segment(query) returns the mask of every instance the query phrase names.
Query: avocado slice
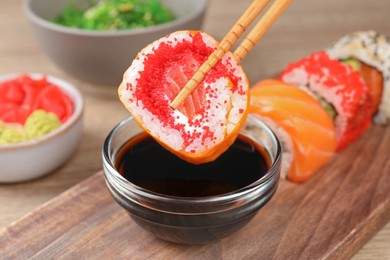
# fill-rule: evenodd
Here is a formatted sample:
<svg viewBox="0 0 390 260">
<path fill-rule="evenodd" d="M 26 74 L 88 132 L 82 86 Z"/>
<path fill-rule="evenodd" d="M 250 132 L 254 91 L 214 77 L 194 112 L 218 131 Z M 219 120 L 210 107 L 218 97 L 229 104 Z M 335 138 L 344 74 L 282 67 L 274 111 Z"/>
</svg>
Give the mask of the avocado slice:
<svg viewBox="0 0 390 260">
<path fill-rule="evenodd" d="M 353 57 L 349 57 L 351 58 L 348 58 L 340 60 L 343 64 L 348 65 L 352 68 L 353 71 L 360 71 L 361 69 L 361 62 L 357 59 Z"/>
</svg>

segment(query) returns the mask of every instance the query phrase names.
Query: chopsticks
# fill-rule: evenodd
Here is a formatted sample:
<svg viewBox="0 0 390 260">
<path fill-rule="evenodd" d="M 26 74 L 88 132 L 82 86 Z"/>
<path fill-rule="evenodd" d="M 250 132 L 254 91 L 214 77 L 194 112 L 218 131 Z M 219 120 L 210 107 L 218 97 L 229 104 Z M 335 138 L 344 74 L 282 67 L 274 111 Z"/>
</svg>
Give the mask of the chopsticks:
<svg viewBox="0 0 390 260">
<path fill-rule="evenodd" d="M 234 55 L 238 63 L 240 63 L 255 45 L 263 36 L 277 19 L 281 15 L 291 2 L 293 0 L 276 0 L 267 11 L 250 32 L 247 36 L 237 48 L 234 52 Z"/>
<path fill-rule="evenodd" d="M 200 67 L 186 84 L 184 87 L 170 104 L 171 108 L 175 109 L 181 105 L 181 104 L 199 84 L 203 80 L 206 75 L 217 63 L 222 57 L 241 36 L 249 26 L 268 4 L 271 0 L 254 0 L 230 30 L 221 41 L 216 49 Z M 285 10 L 292 0 L 275 0 L 275 1 L 242 42 L 237 48 L 234 54 L 238 62 L 241 62 L 249 52 L 268 30 L 271 26 L 283 12 Z"/>
</svg>

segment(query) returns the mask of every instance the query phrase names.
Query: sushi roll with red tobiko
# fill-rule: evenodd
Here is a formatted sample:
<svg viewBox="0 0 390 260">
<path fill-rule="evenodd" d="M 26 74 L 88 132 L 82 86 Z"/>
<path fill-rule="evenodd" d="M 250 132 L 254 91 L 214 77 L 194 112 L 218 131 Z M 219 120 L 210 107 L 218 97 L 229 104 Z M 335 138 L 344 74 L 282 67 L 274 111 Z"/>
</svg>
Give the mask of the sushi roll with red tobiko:
<svg viewBox="0 0 390 260">
<path fill-rule="evenodd" d="M 358 72 L 352 70 L 350 66 L 346 65 L 335 59 L 331 59 L 325 51 L 318 51 L 298 61 L 289 64 L 280 74 L 280 80 L 301 87 L 306 90 L 319 100 L 322 105 L 333 119 L 336 129 L 337 146 L 336 151 L 340 151 L 353 141 L 360 137 L 371 124 L 373 112 L 370 94 L 370 88 L 363 80 Z"/>
<path fill-rule="evenodd" d="M 338 40 L 329 48 L 325 51 L 332 57 L 352 66 L 350 67 L 359 72 L 365 81 L 371 88 L 371 94 L 374 112 L 375 113 L 374 120 L 375 124 L 384 125 L 390 123 L 390 43 L 385 36 L 373 30 L 367 31 L 359 31 L 346 35 Z"/>
<path fill-rule="evenodd" d="M 154 41 L 142 49 L 138 54 L 124 74 L 123 80 L 118 89 L 119 99 L 132 115 L 138 124 L 142 128 L 162 146 L 180 158 L 190 163 L 199 164 L 210 162 L 216 159 L 233 144 L 246 120 L 249 104 L 249 83 L 244 71 L 231 52 L 226 52 L 218 63 L 209 71 L 205 77 L 177 109 L 173 109 L 170 104 L 199 68 L 218 47 L 219 42 L 210 35 L 201 31 L 190 31 L 185 30 L 174 32 Z"/>
</svg>

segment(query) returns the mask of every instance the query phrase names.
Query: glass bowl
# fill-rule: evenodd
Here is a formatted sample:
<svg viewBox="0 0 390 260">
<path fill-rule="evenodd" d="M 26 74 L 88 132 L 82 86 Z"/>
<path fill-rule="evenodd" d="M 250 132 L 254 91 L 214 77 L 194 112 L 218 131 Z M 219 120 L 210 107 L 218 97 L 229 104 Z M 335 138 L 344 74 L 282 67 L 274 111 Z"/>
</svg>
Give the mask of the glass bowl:
<svg viewBox="0 0 390 260">
<path fill-rule="evenodd" d="M 273 196 L 278 186 L 281 162 L 281 146 L 278 139 L 268 126 L 255 116 L 249 115 L 244 126 L 240 131 L 240 143 L 232 146 L 214 162 L 203 165 L 194 165 L 183 161 L 163 148 L 157 151 L 147 150 L 151 147 L 138 147 L 145 153 L 138 155 L 134 153 L 137 149 L 127 153 L 128 165 L 128 170 L 135 178 L 124 177 L 122 163 L 128 143 L 138 139 L 140 135 L 147 136 L 132 117 L 127 118 L 114 127 L 105 140 L 102 153 L 105 178 L 108 189 L 115 201 L 126 210 L 135 222 L 144 229 L 161 239 L 179 244 L 204 244 L 230 235 L 248 223 L 255 215 Z M 221 182 L 233 188 L 227 190 L 213 190 L 211 193 L 208 189 Z M 256 151 L 264 158 L 264 162 L 247 156 Z M 151 181 L 155 178 L 159 180 L 156 185 L 143 185 L 142 181 Z M 266 168 L 264 172 L 259 172 L 257 166 L 265 162 Z M 208 186 L 203 185 L 206 179 Z M 232 153 L 228 150 L 237 149 Z M 254 168 L 247 167 L 254 164 Z"/>
</svg>

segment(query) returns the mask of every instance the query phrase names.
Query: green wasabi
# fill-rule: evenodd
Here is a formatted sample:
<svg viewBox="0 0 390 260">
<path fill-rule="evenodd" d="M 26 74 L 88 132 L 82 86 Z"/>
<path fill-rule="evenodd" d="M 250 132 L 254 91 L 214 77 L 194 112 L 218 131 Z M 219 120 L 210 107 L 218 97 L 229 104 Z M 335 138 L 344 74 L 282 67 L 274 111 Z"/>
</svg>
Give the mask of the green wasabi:
<svg viewBox="0 0 390 260">
<path fill-rule="evenodd" d="M 3 128 L 0 133 L 0 144 L 9 144 L 16 143 L 24 141 L 28 139 L 23 129 L 5 128 Z"/>
<path fill-rule="evenodd" d="M 0 121 L 0 144 L 10 144 L 17 143 L 29 140 L 38 138 L 51 132 L 61 126 L 61 123 L 58 117 L 53 113 L 42 110 L 36 110 L 30 114 L 26 121 L 24 125 L 19 124 L 7 123 Z"/>
<path fill-rule="evenodd" d="M 94 1 L 95 4 L 91 5 L 88 9 L 82 10 L 77 7 L 75 1 L 73 0 L 67 6 L 57 19 L 53 21 L 60 25 L 89 30 L 100 30 L 107 31 L 128 29 L 143 28 L 168 22 L 174 20 L 174 16 L 170 10 L 158 0 L 106 0 Z"/>
<path fill-rule="evenodd" d="M 45 110 L 35 110 L 27 119 L 25 123 L 24 128 L 28 138 L 31 139 L 35 139 L 47 134 L 51 132 L 61 126 L 61 123 L 57 116 L 53 113 L 44 111 Z"/>
</svg>

